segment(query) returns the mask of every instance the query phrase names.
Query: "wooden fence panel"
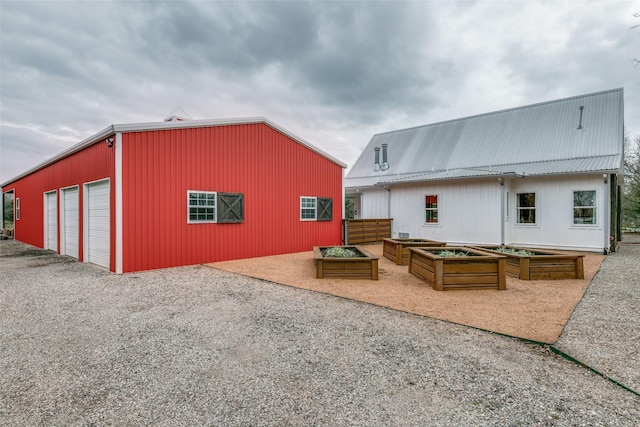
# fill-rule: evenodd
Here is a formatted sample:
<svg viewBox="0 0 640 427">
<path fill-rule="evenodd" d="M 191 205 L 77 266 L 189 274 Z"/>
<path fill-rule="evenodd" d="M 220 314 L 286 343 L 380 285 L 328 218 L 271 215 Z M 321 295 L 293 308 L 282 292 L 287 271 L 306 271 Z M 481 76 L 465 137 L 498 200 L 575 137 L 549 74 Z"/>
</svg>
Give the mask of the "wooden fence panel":
<svg viewBox="0 0 640 427">
<path fill-rule="evenodd" d="M 391 224 L 392 218 L 381 218 L 377 219 L 350 219 L 344 220 L 345 238 L 345 244 L 357 244 L 378 242 L 391 237 Z"/>
</svg>

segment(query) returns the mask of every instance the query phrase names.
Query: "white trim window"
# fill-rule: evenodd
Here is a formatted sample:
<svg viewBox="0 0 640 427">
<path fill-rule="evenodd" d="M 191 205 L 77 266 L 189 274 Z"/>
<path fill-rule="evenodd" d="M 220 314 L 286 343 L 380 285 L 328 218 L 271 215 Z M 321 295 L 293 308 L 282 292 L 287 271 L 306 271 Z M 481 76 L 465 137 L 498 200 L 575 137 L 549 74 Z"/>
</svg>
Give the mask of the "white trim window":
<svg viewBox="0 0 640 427">
<path fill-rule="evenodd" d="M 15 202 L 14 207 L 15 210 L 14 215 L 14 220 L 20 220 L 20 198 L 15 198 Z"/>
<path fill-rule="evenodd" d="M 217 192 L 197 191 L 187 191 L 187 223 L 213 223 L 217 221 L 216 208 L 217 210 Z"/>
<path fill-rule="evenodd" d="M 585 191 L 573 191 L 573 225 L 593 225 L 597 224 L 597 215 L 596 190 L 589 190 Z"/>
<path fill-rule="evenodd" d="M 516 193 L 516 219 L 518 224 L 536 224 L 536 192 L 529 192 L 525 193 Z"/>
<path fill-rule="evenodd" d="M 300 199 L 300 221 L 315 221 L 317 218 L 317 197 L 301 196 Z"/>
<path fill-rule="evenodd" d="M 439 222 L 438 217 L 438 194 L 425 195 L 425 224 L 436 224 Z"/>
</svg>

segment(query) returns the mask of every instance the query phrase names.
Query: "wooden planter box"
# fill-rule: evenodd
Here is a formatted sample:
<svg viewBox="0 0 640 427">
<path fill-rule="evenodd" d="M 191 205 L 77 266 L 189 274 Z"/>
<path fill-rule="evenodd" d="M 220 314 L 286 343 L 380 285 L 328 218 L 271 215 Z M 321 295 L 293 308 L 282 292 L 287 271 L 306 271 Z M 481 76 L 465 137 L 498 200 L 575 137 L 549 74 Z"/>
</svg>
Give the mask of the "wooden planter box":
<svg viewBox="0 0 640 427">
<path fill-rule="evenodd" d="M 439 291 L 451 289 L 495 289 L 502 290 L 506 289 L 506 278 L 505 274 L 506 262 L 506 257 L 485 252 L 477 249 L 465 247 L 447 247 L 445 248 L 410 248 L 409 272 L 423 279 L 435 290 Z M 443 249 L 450 250 L 461 250 L 474 255 L 459 257 L 440 257 L 437 253 Z"/>
<path fill-rule="evenodd" d="M 383 241 L 383 255 L 398 265 L 409 265 L 409 248 L 414 247 L 425 247 L 444 246 L 446 243 L 425 239 L 399 238 L 396 239 L 386 238 Z"/>
<path fill-rule="evenodd" d="M 331 248 L 330 247 L 313 247 L 316 270 L 316 278 L 337 278 L 378 280 L 378 258 L 374 256 L 360 246 L 340 246 L 343 248 L 355 249 L 362 254 L 362 257 L 345 258 L 331 257 L 325 257 L 322 252 L 323 249 Z"/>
<path fill-rule="evenodd" d="M 534 254 L 530 256 L 499 252 L 492 250 L 501 246 L 483 246 L 477 248 L 491 253 L 503 255 L 507 257 L 506 274 L 512 277 L 518 278 L 522 280 L 550 280 L 573 279 L 584 279 L 584 270 L 583 263 L 584 255 L 567 253 L 557 251 L 533 249 L 509 246 L 504 247 L 517 250 L 525 250 Z"/>
</svg>

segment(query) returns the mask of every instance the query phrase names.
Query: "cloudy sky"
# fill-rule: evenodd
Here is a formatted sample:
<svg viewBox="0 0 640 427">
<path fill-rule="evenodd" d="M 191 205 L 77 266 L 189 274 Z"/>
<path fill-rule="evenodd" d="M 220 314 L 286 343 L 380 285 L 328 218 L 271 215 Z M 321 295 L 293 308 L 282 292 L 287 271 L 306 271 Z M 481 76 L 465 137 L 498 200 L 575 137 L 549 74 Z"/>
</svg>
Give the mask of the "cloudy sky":
<svg viewBox="0 0 640 427">
<path fill-rule="evenodd" d="M 263 116 L 351 166 L 375 133 L 620 87 L 625 88 L 625 123 L 629 136 L 640 135 L 640 64 L 640 32 L 639 1 L 481 1 L 246 1 L 0 1 L 0 184 L 112 124 L 160 121 L 179 105 L 196 120 Z"/>
</svg>

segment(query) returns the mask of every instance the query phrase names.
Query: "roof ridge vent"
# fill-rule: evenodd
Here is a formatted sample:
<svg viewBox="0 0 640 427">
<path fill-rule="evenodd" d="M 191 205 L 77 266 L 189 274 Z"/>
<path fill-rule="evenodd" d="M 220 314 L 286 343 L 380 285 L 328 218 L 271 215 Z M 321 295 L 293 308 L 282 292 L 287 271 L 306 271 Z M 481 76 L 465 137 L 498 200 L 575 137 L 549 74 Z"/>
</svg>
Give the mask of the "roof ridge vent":
<svg viewBox="0 0 640 427">
<path fill-rule="evenodd" d="M 164 122 L 170 122 L 185 121 L 192 120 L 192 117 L 181 107 L 176 107 L 168 116 L 164 118 Z"/>
</svg>

